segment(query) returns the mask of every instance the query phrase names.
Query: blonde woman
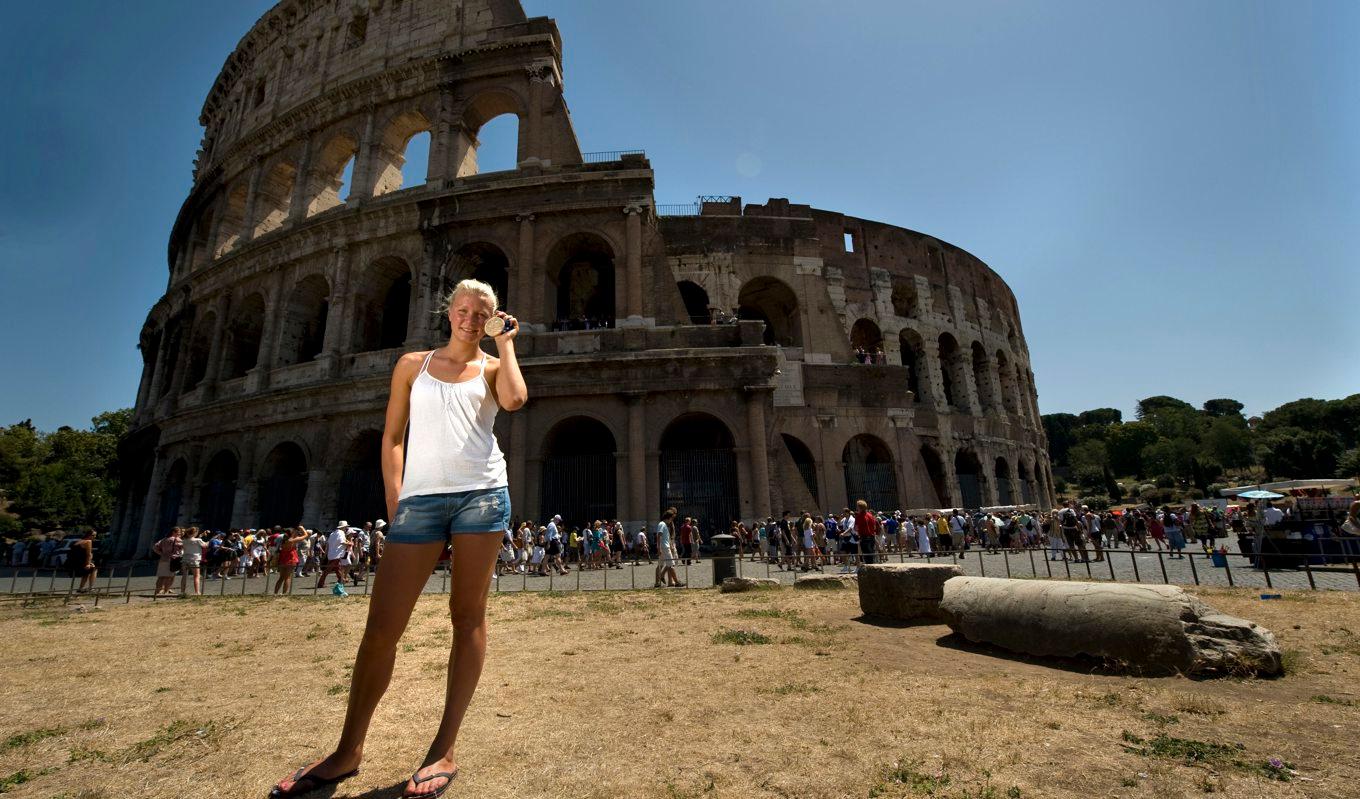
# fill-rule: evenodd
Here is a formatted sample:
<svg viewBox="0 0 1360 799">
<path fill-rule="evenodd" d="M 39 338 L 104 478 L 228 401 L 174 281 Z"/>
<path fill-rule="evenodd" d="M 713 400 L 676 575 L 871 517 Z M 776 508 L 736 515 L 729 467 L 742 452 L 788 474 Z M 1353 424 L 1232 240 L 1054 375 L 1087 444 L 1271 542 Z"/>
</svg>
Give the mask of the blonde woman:
<svg viewBox="0 0 1360 799">
<path fill-rule="evenodd" d="M 452 327 L 448 342 L 434 351 L 403 354 L 394 369 L 382 443 L 382 463 L 390 525 L 381 575 L 374 586 L 365 631 L 355 662 L 346 715 L 335 752 L 301 769 L 275 786 L 272 797 L 299 796 L 345 780 L 358 772 L 371 719 L 393 673 L 397 644 L 429 575 L 451 539 L 453 548 L 450 607 L 453 641 L 444 707 L 435 735 L 419 766 L 405 786 L 403 797 L 439 797 L 459 773 L 454 750 L 461 724 L 480 678 L 486 651 L 485 607 L 495 564 L 511 514 L 505 460 L 491 429 L 499 410 L 516 411 L 525 404 L 529 395 L 515 353 L 516 320 L 499 310 L 494 289 L 480 281 L 464 280 L 446 297 L 441 309 Z M 479 346 L 484 335 L 493 335 L 500 358 L 489 357 Z"/>
</svg>

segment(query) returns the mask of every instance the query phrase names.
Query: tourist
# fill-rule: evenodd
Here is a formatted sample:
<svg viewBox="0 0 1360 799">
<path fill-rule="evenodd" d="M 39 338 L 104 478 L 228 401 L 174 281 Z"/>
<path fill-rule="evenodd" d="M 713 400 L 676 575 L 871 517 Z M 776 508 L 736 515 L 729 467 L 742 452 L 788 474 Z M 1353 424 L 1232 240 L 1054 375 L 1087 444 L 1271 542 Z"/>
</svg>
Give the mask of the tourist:
<svg viewBox="0 0 1360 799">
<path fill-rule="evenodd" d="M 1166 534 L 1163 522 L 1159 515 L 1152 512 L 1148 512 L 1143 516 L 1149 536 L 1151 537 L 1158 552 L 1162 551 L 1163 545 L 1166 541 Z"/>
<path fill-rule="evenodd" d="M 1186 541 L 1181 521 L 1177 514 L 1173 512 L 1169 506 L 1164 506 L 1162 510 L 1162 523 L 1167 541 L 1173 558 L 1184 558 L 1183 551 L 1185 547 Z"/>
<path fill-rule="evenodd" d="M 1062 524 L 1062 510 L 1055 508 L 1049 513 L 1047 532 L 1049 561 L 1066 560 L 1066 536 Z"/>
<path fill-rule="evenodd" d="M 1209 513 L 1197 503 L 1191 503 L 1189 510 L 1189 516 L 1188 525 L 1191 536 L 1199 542 L 1204 552 L 1207 553 L 1213 551 L 1216 531 L 1216 526 L 1213 519 Z"/>
<path fill-rule="evenodd" d="M 930 537 L 932 526 L 928 523 L 928 519 L 923 519 L 918 523 L 914 523 L 917 553 L 923 556 L 927 556 L 933 553 L 932 543 Z"/>
<path fill-rule="evenodd" d="M 678 552 L 685 565 L 690 565 L 691 561 L 691 553 L 693 529 L 691 517 L 686 516 L 679 527 L 678 532 Z"/>
<path fill-rule="evenodd" d="M 1082 518 L 1087 534 L 1090 539 L 1095 555 L 1094 562 L 1104 562 L 1103 534 L 1099 516 L 1091 511 L 1088 506 L 1082 505 Z"/>
<path fill-rule="evenodd" d="M 370 561 L 372 570 L 376 572 L 379 566 L 384 553 L 387 524 L 385 520 L 380 518 L 374 524 L 374 526 L 370 548 Z"/>
<path fill-rule="evenodd" d="M 1081 562 L 1090 562 L 1083 538 L 1082 525 L 1082 516 L 1078 512 L 1075 501 L 1069 501 L 1060 514 L 1061 529 L 1067 548 L 1064 559 L 1076 562 L 1079 553 Z"/>
<path fill-rule="evenodd" d="M 283 532 L 278 548 L 278 563 L 279 573 L 273 590 L 274 594 L 291 594 L 291 585 L 293 577 L 300 561 L 299 547 L 310 537 L 305 529 L 300 525 Z"/>
<path fill-rule="evenodd" d="M 168 536 L 157 542 L 152 548 L 152 552 L 158 556 L 156 575 L 156 580 L 153 596 L 170 595 L 173 585 L 173 578 L 182 560 L 183 553 L 182 532 L 180 527 L 173 527 Z"/>
<path fill-rule="evenodd" d="M 319 578 L 315 587 L 319 590 L 325 588 L 327 575 L 332 573 L 336 575 L 338 583 L 342 584 L 346 581 L 350 548 L 348 533 L 348 522 L 342 519 L 328 536 L 325 545 L 326 562 L 319 574 Z"/>
<path fill-rule="evenodd" d="M 439 726 L 424 758 L 405 786 L 403 797 L 442 795 L 459 772 L 453 751 L 465 714 L 480 678 L 486 652 L 486 603 L 495 562 L 511 512 L 505 459 L 492 432 L 497 410 L 516 411 L 529 397 L 515 354 L 516 321 L 498 309 L 494 289 L 478 280 L 462 280 L 444 300 L 451 331 L 447 344 L 427 353 L 402 355 L 394 370 L 383 438 L 382 462 L 388 510 L 393 519 L 387 538 L 386 565 L 372 595 L 366 629 L 355 661 L 347 710 L 338 745 L 331 755 L 300 770 L 274 787 L 273 797 L 297 796 L 340 782 L 357 773 L 369 724 L 392 676 L 397 644 L 430 572 L 453 540 L 450 616 L 453 629 L 446 697 Z M 480 349 L 480 339 L 497 329 L 486 323 L 502 326 L 493 336 L 500 358 L 492 359 Z"/>
<path fill-rule="evenodd" d="M 182 557 L 180 595 L 187 595 L 187 578 L 192 575 L 194 595 L 202 595 L 202 577 L 201 570 L 205 556 L 209 548 L 208 542 L 201 538 L 197 527 L 190 527 L 184 535 L 182 543 L 183 548 Z"/>
<path fill-rule="evenodd" d="M 813 518 L 813 551 L 814 565 L 822 572 L 822 565 L 829 565 L 828 550 L 827 527 L 820 515 Z"/>
<path fill-rule="evenodd" d="M 639 528 L 636 534 L 634 545 L 635 557 L 639 559 L 634 561 L 634 566 L 640 565 L 640 559 L 645 556 L 648 564 L 652 564 L 651 552 L 645 528 Z"/>
<path fill-rule="evenodd" d="M 871 564 L 876 562 L 875 557 L 878 524 L 875 516 L 870 510 L 866 501 L 861 499 L 856 501 L 855 527 L 859 535 L 859 543 L 862 563 Z"/>
<path fill-rule="evenodd" d="M 679 580 L 676 571 L 676 553 L 671 531 L 677 511 L 673 507 L 665 510 L 656 529 L 656 541 L 658 553 L 655 587 L 682 587 L 686 584 Z"/>
</svg>

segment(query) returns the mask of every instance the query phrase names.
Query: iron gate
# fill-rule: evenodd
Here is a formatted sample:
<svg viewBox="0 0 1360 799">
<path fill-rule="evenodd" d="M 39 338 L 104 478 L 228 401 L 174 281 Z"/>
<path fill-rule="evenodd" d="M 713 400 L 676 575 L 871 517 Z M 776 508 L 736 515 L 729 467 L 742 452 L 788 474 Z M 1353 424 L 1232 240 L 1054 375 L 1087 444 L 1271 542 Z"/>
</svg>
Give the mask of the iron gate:
<svg viewBox="0 0 1360 799">
<path fill-rule="evenodd" d="M 660 456 L 661 508 L 676 507 L 679 517 L 690 516 L 698 519 L 702 530 L 709 534 L 727 531 L 731 521 L 739 519 L 739 502 L 735 454 L 729 449 L 702 450 L 663 451 Z"/>
<path fill-rule="evenodd" d="M 544 524 L 555 514 L 561 514 L 566 525 L 584 528 L 595 520 L 617 519 L 616 488 L 616 459 L 613 453 L 586 454 L 549 456 L 544 458 L 540 513 L 539 518 Z"/>
<path fill-rule="evenodd" d="M 872 510 L 890 512 L 900 508 L 894 464 L 889 463 L 845 463 L 845 479 L 848 495 L 847 507 L 855 508 L 856 500 L 864 499 Z"/>
</svg>

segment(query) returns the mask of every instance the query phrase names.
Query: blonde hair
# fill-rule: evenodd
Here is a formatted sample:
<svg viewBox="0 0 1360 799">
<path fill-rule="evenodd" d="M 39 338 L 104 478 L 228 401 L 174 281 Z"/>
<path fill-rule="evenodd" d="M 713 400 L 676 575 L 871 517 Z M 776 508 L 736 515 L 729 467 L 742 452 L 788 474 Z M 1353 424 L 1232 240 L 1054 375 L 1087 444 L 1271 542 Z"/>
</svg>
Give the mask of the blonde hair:
<svg viewBox="0 0 1360 799">
<path fill-rule="evenodd" d="M 493 314 L 499 308 L 498 299 L 494 288 L 485 282 L 470 278 L 461 281 L 446 295 L 442 298 L 436 312 L 440 315 L 446 314 L 459 294 L 473 294 L 483 297 L 491 302 Z"/>
</svg>

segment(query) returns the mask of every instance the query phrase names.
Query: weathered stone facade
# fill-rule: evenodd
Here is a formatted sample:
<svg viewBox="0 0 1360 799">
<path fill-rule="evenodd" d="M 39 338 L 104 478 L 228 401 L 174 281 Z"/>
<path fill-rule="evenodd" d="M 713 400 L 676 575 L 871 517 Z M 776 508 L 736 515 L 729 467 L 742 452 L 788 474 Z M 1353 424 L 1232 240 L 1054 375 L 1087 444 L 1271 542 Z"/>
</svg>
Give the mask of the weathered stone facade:
<svg viewBox="0 0 1360 799">
<path fill-rule="evenodd" d="M 170 234 L 168 291 L 150 311 L 139 340 L 144 362 L 132 433 L 122 450 L 126 487 L 113 530 L 121 554 L 139 554 L 174 523 L 216 527 L 303 522 L 311 526 L 383 515 L 378 451 L 392 363 L 404 351 L 438 346 L 448 335 L 434 308 L 440 293 L 467 275 L 488 280 L 525 326 L 517 342 L 532 401 L 497 422 L 517 516 L 615 517 L 641 523 L 669 503 L 706 519 L 705 530 L 784 509 L 838 508 L 862 494 L 884 508 L 998 503 L 1051 496 L 1051 482 L 1018 308 L 1003 280 L 968 253 L 922 234 L 778 200 L 742 207 L 739 197 L 701 204 L 681 215 L 657 214 L 651 166 L 643 153 L 581 153 L 562 94 L 561 39 L 552 19 L 527 19 L 515 0 L 372 0 L 362 3 L 283 0 L 258 22 L 228 59 L 203 108 L 204 141 L 195 165 L 195 182 Z M 478 134 L 489 120 L 507 113 L 518 121 L 516 169 L 478 173 Z M 430 135 L 425 184 L 402 187 L 407 146 L 421 132 Z M 880 338 L 888 366 L 855 365 L 850 341 L 873 346 Z M 710 307 L 740 310 L 740 324 L 703 325 Z"/>
</svg>

